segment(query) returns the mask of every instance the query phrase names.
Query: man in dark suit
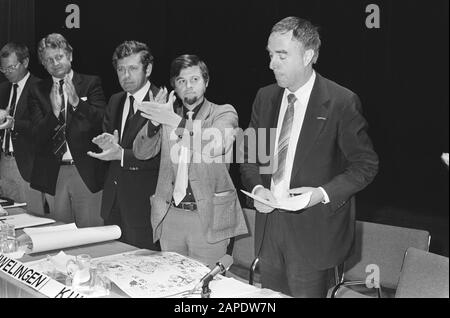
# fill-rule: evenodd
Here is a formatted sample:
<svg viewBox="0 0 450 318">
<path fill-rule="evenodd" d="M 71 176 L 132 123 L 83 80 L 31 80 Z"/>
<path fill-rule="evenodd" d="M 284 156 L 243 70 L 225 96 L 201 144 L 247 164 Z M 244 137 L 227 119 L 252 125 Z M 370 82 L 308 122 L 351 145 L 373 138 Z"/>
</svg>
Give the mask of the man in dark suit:
<svg viewBox="0 0 450 318">
<path fill-rule="evenodd" d="M 153 234 L 150 219 L 151 208 L 149 198 L 154 194 L 157 183 L 160 159 L 160 155 L 148 160 L 139 160 L 134 156 L 132 148 L 135 137 L 147 121 L 136 108 L 143 101 L 153 100 L 154 95 L 158 100 L 162 95 L 160 90 L 148 80 L 153 68 L 153 57 L 146 44 L 135 41 L 126 41 L 118 46 L 113 55 L 113 66 L 117 73 L 120 84 L 124 91 L 113 95 L 109 101 L 104 120 L 103 127 L 104 133 L 93 140 L 104 151 L 100 153 L 89 152 L 90 156 L 106 161 L 111 161 L 104 187 L 102 202 L 101 214 L 106 224 L 111 224 L 119 225 L 122 231 L 121 241 L 135 246 L 155 250 L 160 250 L 159 242 L 153 243 Z"/>
<path fill-rule="evenodd" d="M 32 189 L 29 185 L 34 158 L 34 153 L 31 130 L 31 123 L 30 112 L 27 101 L 30 88 L 41 80 L 28 72 L 29 56 L 29 50 L 24 44 L 11 42 L 5 45 L 0 51 L 0 70 L 5 76 L 8 81 L 0 84 L 0 136 L 2 140 L 1 144 L 0 175 L 0 194 L 10 198 L 17 202 L 26 202 L 28 210 L 32 212 L 42 214 L 44 198 L 42 193 Z"/>
<path fill-rule="evenodd" d="M 311 198 L 307 208 L 293 213 L 277 209 L 255 201 L 256 214 L 256 252 L 260 257 L 261 280 L 263 286 L 297 297 L 325 297 L 327 292 L 327 284 L 331 269 L 345 260 L 351 248 L 354 236 L 354 195 L 368 185 L 374 178 L 378 170 L 378 159 L 367 133 L 367 123 L 362 114 L 361 103 L 356 94 L 316 73 L 312 66 L 317 60 L 321 40 L 316 28 L 308 21 L 295 17 L 289 17 L 280 21 L 272 28 L 267 47 L 270 58 L 270 67 L 274 73 L 277 83 L 260 89 L 255 98 L 249 129 L 255 129 L 259 140 L 266 138 L 265 146 L 269 147 L 273 160 L 263 162 L 254 156 L 262 150 L 246 148 L 247 162 L 241 165 L 242 180 L 248 190 L 272 203 L 296 194 L 311 193 Z"/>
<path fill-rule="evenodd" d="M 39 41 L 38 48 L 39 59 L 51 76 L 34 87 L 31 91 L 29 102 L 31 108 L 33 125 L 33 134 L 36 139 L 36 155 L 31 180 L 32 187 L 46 193 L 50 208 L 50 212 L 53 217 L 64 222 L 75 222 L 79 227 L 98 226 L 103 224 L 100 214 L 101 194 L 106 168 L 105 164 L 88 156 L 87 152 L 98 148 L 89 141 L 102 131 L 102 122 L 104 114 L 105 100 L 99 77 L 75 73 L 71 66 L 73 49 L 64 37 L 59 34 L 51 34 Z"/>
</svg>

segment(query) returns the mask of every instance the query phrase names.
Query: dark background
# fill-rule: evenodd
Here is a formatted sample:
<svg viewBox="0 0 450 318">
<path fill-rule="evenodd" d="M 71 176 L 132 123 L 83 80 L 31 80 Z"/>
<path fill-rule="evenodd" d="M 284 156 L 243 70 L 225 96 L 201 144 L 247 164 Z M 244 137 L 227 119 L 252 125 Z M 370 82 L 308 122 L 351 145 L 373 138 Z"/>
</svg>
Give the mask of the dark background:
<svg viewBox="0 0 450 318">
<path fill-rule="evenodd" d="M 36 43 L 48 33 L 57 32 L 63 34 L 74 48 L 73 68 L 78 72 L 101 75 L 106 96 L 121 90 L 111 63 L 111 57 L 115 47 L 125 40 L 138 40 L 149 44 L 155 58 L 152 80 L 155 84 L 169 86 L 168 80 L 169 66 L 172 59 L 183 53 L 197 54 L 204 59 L 209 68 L 211 79 L 207 94 L 208 98 L 217 103 L 231 103 L 239 113 L 241 127 L 247 127 L 250 117 L 252 101 L 259 88 L 275 81 L 268 67 L 269 59 L 265 48 L 272 24 L 287 16 L 294 15 L 306 18 L 321 28 L 322 46 L 316 71 L 357 93 L 362 101 L 366 118 L 371 126 L 369 132 L 380 159 L 380 171 L 374 182 L 357 195 L 357 219 L 402 226 L 425 229 L 431 232 L 432 238 L 431 250 L 448 256 L 449 172 L 440 159 L 441 152 L 449 152 L 449 0 L 387 0 L 383 1 L 343 0 L 297 0 L 157 1 L 129 0 L 120 2 L 76 0 L 66 1 L 0 0 L 0 46 L 10 40 L 24 41 L 32 51 L 31 71 L 41 77 L 48 76 L 42 66 L 37 63 Z M 66 6 L 71 3 L 79 4 L 81 14 L 81 29 L 69 29 L 65 28 Z M 381 29 L 366 29 L 366 6 L 372 3 L 379 5 L 381 16 Z M 238 188 L 240 184 L 237 164 L 230 170 Z"/>
</svg>

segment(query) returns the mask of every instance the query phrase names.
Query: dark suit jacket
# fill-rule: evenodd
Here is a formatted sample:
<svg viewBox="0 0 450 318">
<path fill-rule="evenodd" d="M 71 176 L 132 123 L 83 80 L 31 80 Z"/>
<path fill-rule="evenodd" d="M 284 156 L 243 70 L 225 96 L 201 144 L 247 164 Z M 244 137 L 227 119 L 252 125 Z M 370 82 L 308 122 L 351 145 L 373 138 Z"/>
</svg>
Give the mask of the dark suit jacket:
<svg viewBox="0 0 450 318">
<path fill-rule="evenodd" d="M 99 152 L 98 147 L 91 142 L 94 137 L 102 133 L 102 124 L 105 106 L 105 98 L 99 77 L 74 73 L 73 83 L 80 100 L 75 112 L 69 103 L 67 102 L 66 139 L 78 172 L 89 190 L 94 193 L 100 191 L 103 186 L 107 164 L 87 155 L 88 151 Z M 31 186 L 36 189 L 54 195 L 55 193 L 57 179 L 60 167 L 60 158 L 54 156 L 52 138 L 59 126 L 59 121 L 53 113 L 49 95 L 54 81 L 50 78 L 41 82 L 32 89 L 29 98 L 29 104 L 32 112 L 33 132 L 36 144 L 36 155 L 31 180 Z"/>
<path fill-rule="evenodd" d="M 276 212 L 290 224 L 286 231 L 292 235 L 292 243 L 297 245 L 301 255 L 306 255 L 310 263 L 318 269 L 331 268 L 344 261 L 352 246 L 355 226 L 353 196 L 372 181 L 378 170 L 378 157 L 367 134 L 367 123 L 361 113 L 361 104 L 358 96 L 349 90 L 317 74 L 308 105 L 296 150 L 290 188 L 295 188 L 303 186 L 323 187 L 331 201 L 325 205 L 320 203 L 315 206 L 296 213 Z M 276 128 L 284 89 L 274 84 L 258 90 L 253 106 L 250 127 L 259 128 Z M 270 190 L 271 174 L 260 175 L 259 167 L 267 164 L 257 161 L 257 164 L 247 163 L 241 165 L 243 183 L 250 192 L 259 183 Z M 262 233 L 267 214 L 256 213 L 256 247 L 258 252 L 261 243 Z M 268 132 L 266 146 L 273 151 Z"/>
<path fill-rule="evenodd" d="M 116 160 L 111 162 L 105 182 L 102 202 L 101 215 L 103 219 L 108 219 L 115 200 L 117 200 L 125 223 L 129 226 L 134 227 L 149 227 L 151 230 L 150 213 L 150 196 L 154 194 L 157 182 L 160 160 L 160 156 L 147 160 L 138 160 L 133 153 L 133 142 L 137 134 L 147 121 L 138 110 L 133 117 L 122 137 L 120 144 L 124 150 L 123 167 L 121 167 L 121 162 Z M 117 129 L 121 133 L 120 129 L 121 125 L 123 109 L 127 93 L 121 92 L 112 96 L 108 104 L 104 120 L 103 130 L 112 134 Z M 150 89 L 155 97 L 158 92 L 158 88 L 152 84 Z M 144 100 L 149 100 L 148 92 Z"/>
<path fill-rule="evenodd" d="M 32 139 L 31 122 L 30 108 L 28 106 L 28 97 L 31 87 L 40 81 L 40 79 L 31 74 L 26 82 L 19 99 L 16 103 L 16 105 L 14 129 L 11 134 L 12 143 L 13 143 L 14 154 L 19 171 L 22 177 L 25 181 L 30 182 L 34 159 L 34 147 Z M 8 82 L 0 83 L 0 108 L 5 109 L 8 105 L 12 84 Z M 4 135 L 4 131 L 1 131 L 2 139 Z"/>
</svg>

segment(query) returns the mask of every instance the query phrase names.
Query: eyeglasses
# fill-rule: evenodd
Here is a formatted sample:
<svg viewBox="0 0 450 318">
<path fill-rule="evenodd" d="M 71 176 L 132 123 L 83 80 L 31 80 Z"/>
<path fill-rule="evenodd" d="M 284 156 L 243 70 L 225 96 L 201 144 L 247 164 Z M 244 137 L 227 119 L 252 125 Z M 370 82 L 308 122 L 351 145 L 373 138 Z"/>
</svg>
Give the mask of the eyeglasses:
<svg viewBox="0 0 450 318">
<path fill-rule="evenodd" d="M 64 54 L 58 54 L 53 57 L 49 57 L 43 60 L 43 63 L 46 65 L 55 64 L 60 62 L 65 56 Z"/>
<path fill-rule="evenodd" d="M 0 72 L 4 74 L 6 74 L 14 72 L 18 67 L 18 66 L 22 63 L 18 62 L 14 65 L 12 65 L 5 68 L 0 68 Z"/>
</svg>

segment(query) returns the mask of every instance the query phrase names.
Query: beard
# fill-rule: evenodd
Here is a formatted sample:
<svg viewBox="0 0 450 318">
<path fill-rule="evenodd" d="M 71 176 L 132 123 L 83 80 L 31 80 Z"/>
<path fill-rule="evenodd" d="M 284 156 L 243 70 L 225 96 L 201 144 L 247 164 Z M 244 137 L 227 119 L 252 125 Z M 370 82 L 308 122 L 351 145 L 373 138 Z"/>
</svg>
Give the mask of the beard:
<svg viewBox="0 0 450 318">
<path fill-rule="evenodd" d="M 192 105 L 196 103 L 198 100 L 199 99 L 198 96 L 194 96 L 192 97 L 184 97 L 183 102 L 188 105 Z"/>
</svg>

